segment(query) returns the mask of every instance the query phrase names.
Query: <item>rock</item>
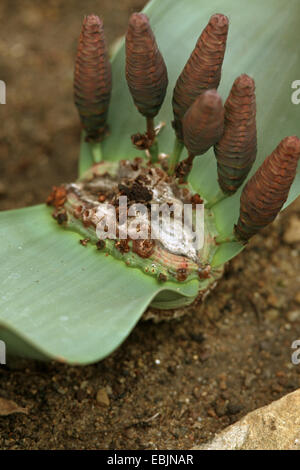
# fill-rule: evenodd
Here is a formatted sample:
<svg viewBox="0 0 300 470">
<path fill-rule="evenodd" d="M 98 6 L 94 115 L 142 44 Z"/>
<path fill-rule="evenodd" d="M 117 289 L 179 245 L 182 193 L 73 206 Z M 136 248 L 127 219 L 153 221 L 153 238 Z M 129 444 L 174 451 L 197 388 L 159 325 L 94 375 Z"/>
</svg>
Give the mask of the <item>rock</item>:
<svg viewBox="0 0 300 470">
<path fill-rule="evenodd" d="M 300 292 L 298 293 L 297 293 L 294 299 L 296 303 L 300 304 Z"/>
<path fill-rule="evenodd" d="M 108 396 L 107 392 L 105 388 L 101 388 L 103 389 L 98 390 L 96 397 L 96 402 L 103 406 L 107 406 L 107 408 L 110 404 L 110 400 Z"/>
<path fill-rule="evenodd" d="M 266 406 L 258 409 L 248 414 L 238 422 L 228 427 L 219 434 L 214 437 L 212 441 L 193 448 L 193 450 L 300 450 L 300 416 L 299 412 L 300 402 L 300 389 L 297 390 Z"/>
<path fill-rule="evenodd" d="M 299 242 L 300 242 L 300 219 L 296 216 L 292 216 L 288 227 L 284 233 L 283 238 L 284 242 L 288 244 L 293 244 Z"/>
<path fill-rule="evenodd" d="M 267 302 L 269 306 L 274 308 L 277 309 L 284 307 L 286 301 L 285 296 L 281 295 L 277 295 L 273 293 L 271 294 L 269 294 L 267 298 Z"/>
<path fill-rule="evenodd" d="M 252 384 L 256 379 L 256 375 L 250 373 L 246 375 L 244 382 L 246 388 L 250 388 Z"/>
</svg>

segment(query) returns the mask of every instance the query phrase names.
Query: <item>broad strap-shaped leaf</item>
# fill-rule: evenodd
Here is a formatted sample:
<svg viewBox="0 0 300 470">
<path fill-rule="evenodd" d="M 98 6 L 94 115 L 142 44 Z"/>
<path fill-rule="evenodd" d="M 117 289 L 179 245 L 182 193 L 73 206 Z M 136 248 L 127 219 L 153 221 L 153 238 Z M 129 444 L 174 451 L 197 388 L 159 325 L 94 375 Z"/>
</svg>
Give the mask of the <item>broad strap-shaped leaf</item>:
<svg viewBox="0 0 300 470">
<path fill-rule="evenodd" d="M 191 299 L 197 294 L 198 286 L 197 280 L 181 286 L 175 283 L 159 284 L 154 278 L 145 275 L 139 270 L 127 267 L 121 262 L 96 250 L 95 246 L 82 246 L 79 242 L 80 236 L 58 226 L 51 216 L 51 211 L 45 205 L 0 213 L 0 254 L 1 260 L 0 283 L 0 336 L 7 344 L 8 353 L 15 353 L 30 357 L 54 359 L 71 363 L 83 364 L 97 361 L 111 353 L 128 335 L 154 297 L 162 290 L 167 292 L 162 297 L 161 302 L 168 301 L 168 292 L 175 291 L 177 296 L 184 295 Z"/>
</svg>

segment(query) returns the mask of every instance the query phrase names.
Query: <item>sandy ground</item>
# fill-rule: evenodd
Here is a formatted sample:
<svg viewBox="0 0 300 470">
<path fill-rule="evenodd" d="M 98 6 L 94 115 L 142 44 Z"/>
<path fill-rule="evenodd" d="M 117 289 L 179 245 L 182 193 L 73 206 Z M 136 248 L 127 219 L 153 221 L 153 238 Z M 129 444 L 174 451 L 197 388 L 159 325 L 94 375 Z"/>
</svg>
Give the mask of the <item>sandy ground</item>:
<svg viewBox="0 0 300 470">
<path fill-rule="evenodd" d="M 300 337 L 300 309 L 298 292 L 300 285 L 300 240 L 290 244 L 283 242 L 291 221 L 300 218 L 300 203 L 296 203 L 269 228 L 251 242 L 245 251 L 229 265 L 226 275 L 214 292 L 201 307 L 191 307 L 183 320 L 156 325 L 150 322 L 139 324 L 121 347 L 107 359 L 97 364 L 80 368 L 23 360 L 17 360 L 0 369 L 0 396 L 14 401 L 28 409 L 28 415 L 16 414 L 0 418 L 0 448 L 5 449 L 183 449 L 208 440 L 213 434 L 257 407 L 264 405 L 299 387 L 300 367 L 291 363 L 291 343 Z M 1 106 L 0 155 L 0 210 L 43 202 L 51 186 L 76 177 L 79 134 L 79 123 L 72 99 L 72 79 L 74 55 L 83 13 L 96 13 L 103 16 L 109 43 L 124 32 L 129 14 L 143 6 L 144 1 L 121 0 L 105 1 L 50 0 L 46 2 L 33 1 L 3 0 L 0 4 L 0 78 L 7 83 L 7 106 Z"/>
</svg>

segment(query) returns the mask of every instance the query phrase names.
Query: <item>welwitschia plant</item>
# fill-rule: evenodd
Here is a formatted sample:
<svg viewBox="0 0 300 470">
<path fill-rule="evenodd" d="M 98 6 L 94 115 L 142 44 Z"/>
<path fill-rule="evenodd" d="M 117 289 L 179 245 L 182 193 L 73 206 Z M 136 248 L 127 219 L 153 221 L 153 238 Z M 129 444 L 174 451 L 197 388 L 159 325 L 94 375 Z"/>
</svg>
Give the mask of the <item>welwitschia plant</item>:
<svg viewBox="0 0 300 470">
<path fill-rule="evenodd" d="M 123 341 L 150 304 L 160 309 L 174 309 L 200 300 L 211 290 L 222 275 L 224 264 L 241 251 L 249 239 L 274 219 L 280 210 L 300 194 L 297 171 L 300 147 L 296 106 L 291 103 L 289 89 L 296 77 L 298 66 L 290 57 L 300 35 L 296 19 L 300 9 L 297 0 L 291 0 L 287 11 L 280 0 L 265 2 L 204 1 L 152 0 L 143 13 L 134 13 L 130 18 L 125 42 L 112 58 L 112 68 L 109 60 L 102 22 L 95 14 L 84 19 L 78 46 L 75 69 L 74 90 L 75 101 L 83 127 L 78 180 L 52 189 L 46 205 L 2 213 L 0 219 L 2 242 L 0 337 L 6 341 L 10 352 L 33 357 L 50 358 L 76 363 L 88 363 L 106 356 Z"/>
</svg>

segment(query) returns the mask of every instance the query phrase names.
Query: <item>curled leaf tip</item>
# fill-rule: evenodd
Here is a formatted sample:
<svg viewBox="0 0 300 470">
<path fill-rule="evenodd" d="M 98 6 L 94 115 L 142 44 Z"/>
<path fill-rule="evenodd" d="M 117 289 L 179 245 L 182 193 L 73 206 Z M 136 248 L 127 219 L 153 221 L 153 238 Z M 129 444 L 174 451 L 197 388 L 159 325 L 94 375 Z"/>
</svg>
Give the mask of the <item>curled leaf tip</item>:
<svg viewBox="0 0 300 470">
<path fill-rule="evenodd" d="M 88 141 L 101 141 L 106 133 L 107 127 L 106 123 L 111 92 L 111 67 L 108 56 L 102 21 L 97 15 L 88 15 L 84 19 L 79 40 L 75 65 L 74 78 L 74 99 L 78 110 L 82 125 L 86 132 Z"/>
<path fill-rule="evenodd" d="M 300 157 L 300 139 L 296 136 L 293 136 L 284 138 L 270 156 L 268 156 L 260 167 L 248 182 L 242 192 L 240 206 L 240 216 L 237 224 L 235 227 L 235 234 L 239 240 L 246 241 L 274 220 L 284 204 L 288 196 L 290 188 L 296 175 L 298 161 Z"/>
<path fill-rule="evenodd" d="M 236 79 L 225 104 L 225 110 L 224 133 L 220 141 L 216 144 L 214 149 L 217 162 L 219 184 L 223 192 L 230 195 L 234 193 L 241 186 L 248 174 L 256 158 L 257 146 L 256 119 L 256 110 L 255 83 L 253 79 L 244 73 Z"/>
<path fill-rule="evenodd" d="M 224 119 L 224 110 L 221 97 L 216 90 L 208 90 L 197 98 L 186 113 L 183 119 L 183 129 L 184 143 L 188 150 L 189 154 L 196 156 L 204 153 L 221 138 L 223 133 Z"/>
<path fill-rule="evenodd" d="M 214 14 L 211 18 L 198 40 L 194 49 L 178 79 L 175 86 L 173 94 L 173 106 L 174 118 L 173 125 L 177 138 L 181 141 L 183 140 L 182 121 L 183 116 L 190 107 L 194 101 L 200 94 L 209 89 L 217 89 L 219 85 L 221 77 L 221 70 L 225 52 L 229 22 L 227 16 L 220 14 Z"/>
<path fill-rule="evenodd" d="M 159 50 L 152 30 L 146 15 L 142 13 L 133 13 L 130 18 L 126 38 L 126 77 L 129 89 L 135 104 L 141 114 L 147 118 L 152 118 L 156 116 L 163 102 L 165 96 L 168 83 L 167 69 L 163 58 Z"/>
</svg>

